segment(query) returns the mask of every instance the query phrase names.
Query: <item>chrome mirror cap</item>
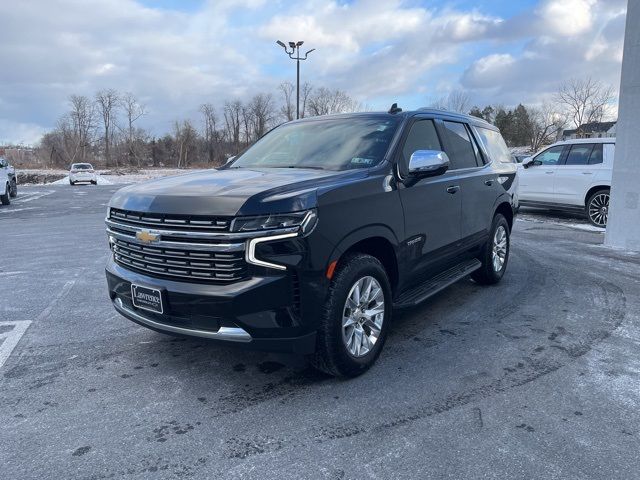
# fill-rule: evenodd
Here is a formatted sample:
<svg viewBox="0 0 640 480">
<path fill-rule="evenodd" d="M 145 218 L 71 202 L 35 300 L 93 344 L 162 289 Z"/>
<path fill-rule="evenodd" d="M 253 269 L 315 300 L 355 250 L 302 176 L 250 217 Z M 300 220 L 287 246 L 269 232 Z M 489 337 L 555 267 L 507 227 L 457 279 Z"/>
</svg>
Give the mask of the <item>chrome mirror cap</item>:
<svg viewBox="0 0 640 480">
<path fill-rule="evenodd" d="M 449 158 L 445 152 L 434 150 L 416 150 L 411 156 L 409 162 L 409 175 L 420 176 L 438 175 L 444 173 L 449 168 L 450 164 Z"/>
</svg>

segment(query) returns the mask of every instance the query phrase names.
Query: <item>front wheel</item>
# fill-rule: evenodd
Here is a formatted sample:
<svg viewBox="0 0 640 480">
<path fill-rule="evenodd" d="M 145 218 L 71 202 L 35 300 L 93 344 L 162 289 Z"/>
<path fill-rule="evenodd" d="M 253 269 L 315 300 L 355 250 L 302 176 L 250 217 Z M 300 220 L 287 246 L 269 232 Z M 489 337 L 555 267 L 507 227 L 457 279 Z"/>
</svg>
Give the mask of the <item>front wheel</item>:
<svg viewBox="0 0 640 480">
<path fill-rule="evenodd" d="M 478 259 L 482 262 L 482 266 L 470 275 L 477 283 L 488 285 L 498 283 L 505 273 L 509 257 L 510 249 L 510 232 L 509 225 L 505 218 L 502 214 L 496 214 L 493 220 L 489 239 L 483 247 Z"/>
<path fill-rule="evenodd" d="M 607 224 L 610 195 L 610 191 L 605 189 L 597 191 L 590 196 L 587 202 L 586 211 L 589 221 L 595 226 L 605 228 Z"/>
<path fill-rule="evenodd" d="M 318 333 L 317 349 L 311 361 L 316 368 L 331 375 L 345 377 L 355 377 L 365 372 L 376 360 L 381 351 L 385 341 L 392 310 L 391 288 L 386 271 L 380 261 L 371 256 L 363 254 L 354 254 L 347 257 L 342 261 L 332 280 Z"/>
<path fill-rule="evenodd" d="M 10 191 L 9 193 L 11 198 L 13 198 L 17 197 L 18 191 L 17 187 L 17 183 L 15 179 L 14 178 L 11 182 L 10 187 Z"/>
<path fill-rule="evenodd" d="M 8 205 L 11 203 L 10 196 L 10 187 L 9 183 L 6 183 L 4 187 L 4 194 L 0 195 L 0 203 L 4 205 Z"/>
</svg>

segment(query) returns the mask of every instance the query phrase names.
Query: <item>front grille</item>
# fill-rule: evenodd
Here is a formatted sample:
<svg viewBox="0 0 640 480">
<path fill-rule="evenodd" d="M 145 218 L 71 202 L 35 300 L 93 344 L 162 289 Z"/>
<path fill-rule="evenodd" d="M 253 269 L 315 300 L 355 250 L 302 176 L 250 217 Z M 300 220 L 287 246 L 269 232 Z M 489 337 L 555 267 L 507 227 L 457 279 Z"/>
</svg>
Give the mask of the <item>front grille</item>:
<svg viewBox="0 0 640 480">
<path fill-rule="evenodd" d="M 146 246 L 116 238 L 113 244 L 114 260 L 119 264 L 127 268 L 139 271 L 147 275 L 178 279 L 185 279 L 205 281 L 220 283 L 231 283 L 247 277 L 247 268 L 243 252 L 222 252 L 186 250 L 173 248 L 163 248 Z"/>
<path fill-rule="evenodd" d="M 224 284 L 238 281 L 248 277 L 248 268 L 244 256 L 246 239 L 229 232 L 231 218 L 182 215 L 171 215 L 137 212 L 119 209 L 111 209 L 107 224 L 115 262 L 123 267 L 150 276 L 190 282 Z"/>
<path fill-rule="evenodd" d="M 191 215 L 174 215 L 136 212 L 127 210 L 115 209 L 111 209 L 111 214 L 110 218 L 120 223 L 134 227 L 150 229 L 170 229 L 176 231 L 220 232 L 228 232 L 231 220 L 224 217 L 215 217 Z"/>
</svg>

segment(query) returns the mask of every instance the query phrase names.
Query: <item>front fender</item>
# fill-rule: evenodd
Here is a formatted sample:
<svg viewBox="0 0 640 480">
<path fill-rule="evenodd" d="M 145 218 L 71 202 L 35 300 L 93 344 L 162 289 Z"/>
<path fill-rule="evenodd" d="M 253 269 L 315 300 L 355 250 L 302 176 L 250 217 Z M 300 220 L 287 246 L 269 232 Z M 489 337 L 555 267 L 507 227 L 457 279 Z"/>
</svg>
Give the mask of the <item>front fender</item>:
<svg viewBox="0 0 640 480">
<path fill-rule="evenodd" d="M 360 227 L 344 236 L 337 244 L 333 250 L 327 262 L 327 267 L 334 261 L 338 260 L 349 248 L 361 241 L 370 238 L 383 238 L 388 241 L 393 247 L 397 254 L 399 243 L 397 236 L 388 226 L 381 224 L 374 224 Z"/>
</svg>

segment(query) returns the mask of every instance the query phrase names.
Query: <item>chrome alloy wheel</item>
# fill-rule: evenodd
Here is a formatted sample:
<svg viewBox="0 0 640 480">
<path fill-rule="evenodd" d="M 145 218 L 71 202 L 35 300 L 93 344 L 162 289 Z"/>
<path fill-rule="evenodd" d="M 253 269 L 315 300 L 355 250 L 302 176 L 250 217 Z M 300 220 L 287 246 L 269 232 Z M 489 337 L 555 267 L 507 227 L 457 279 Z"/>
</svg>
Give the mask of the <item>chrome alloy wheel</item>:
<svg viewBox="0 0 640 480">
<path fill-rule="evenodd" d="M 493 240 L 492 257 L 493 268 L 495 272 L 499 272 L 503 267 L 506 260 L 508 245 L 508 241 L 506 229 L 502 224 L 496 230 Z"/>
<path fill-rule="evenodd" d="M 588 207 L 588 215 L 593 224 L 603 227 L 606 227 L 607 223 L 609 203 L 610 197 L 609 193 L 603 192 L 593 197 Z"/>
<path fill-rule="evenodd" d="M 351 355 L 355 357 L 361 357 L 365 355 L 372 349 L 379 338 L 383 324 L 385 311 L 384 298 L 384 293 L 379 282 L 373 276 L 368 276 L 358 279 L 350 290 L 343 310 L 342 327 L 342 336 L 344 344 Z"/>
</svg>

